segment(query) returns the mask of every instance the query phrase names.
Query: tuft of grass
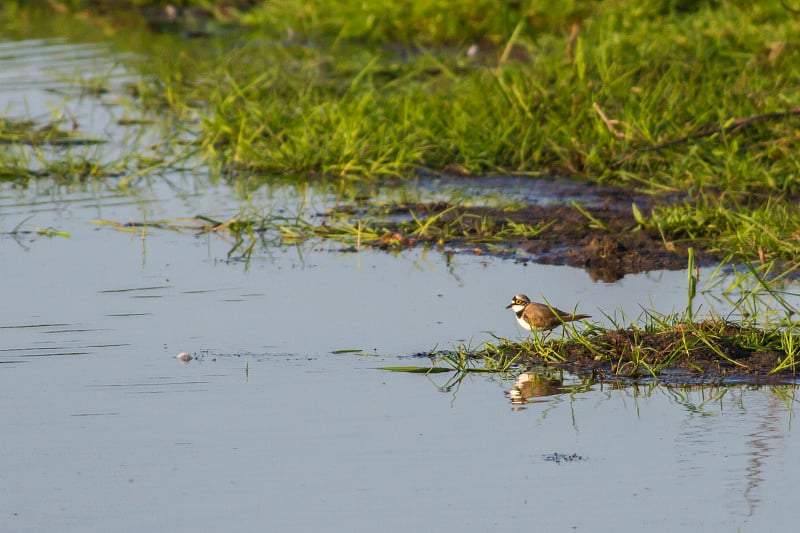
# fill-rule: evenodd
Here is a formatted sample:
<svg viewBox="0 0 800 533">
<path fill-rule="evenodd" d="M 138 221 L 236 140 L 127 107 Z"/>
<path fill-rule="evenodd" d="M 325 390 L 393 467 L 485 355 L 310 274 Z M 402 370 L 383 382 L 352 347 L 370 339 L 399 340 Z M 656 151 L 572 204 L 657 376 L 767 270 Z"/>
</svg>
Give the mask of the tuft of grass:
<svg viewBox="0 0 800 533">
<path fill-rule="evenodd" d="M 592 374 L 598 371 L 619 377 L 660 379 L 663 375 L 674 376 L 677 371 L 681 376 L 692 375 L 722 380 L 730 376 L 738 377 L 765 378 L 771 375 L 794 376 L 797 370 L 797 344 L 800 340 L 800 331 L 775 327 L 745 327 L 719 319 L 710 319 L 692 323 L 680 322 L 674 317 L 662 317 L 656 329 L 652 324 L 644 327 L 632 325 L 625 328 L 579 333 L 570 338 L 541 342 L 537 340 L 493 346 L 471 353 L 475 358 L 496 357 L 498 353 L 516 357 L 518 364 L 525 366 L 547 363 L 581 374 Z M 665 326 L 664 318 L 671 320 L 673 325 Z"/>
<path fill-rule="evenodd" d="M 25 241 L 32 242 L 42 237 L 57 237 L 70 238 L 71 234 L 66 231 L 51 227 L 43 228 L 36 226 L 31 227 L 29 223 L 34 217 L 31 215 L 18 223 L 12 230 L 1 234 L 10 237 L 23 247 L 27 249 L 28 247 Z"/>
<path fill-rule="evenodd" d="M 453 369 L 438 367 L 407 366 L 389 366 L 387 367 L 380 367 L 377 369 L 387 371 L 409 373 L 414 373 L 431 374 L 452 372 Z"/>
<path fill-rule="evenodd" d="M 732 376 L 738 379 L 767 379 L 771 377 L 795 377 L 799 368 L 800 329 L 793 317 L 798 313 L 781 288 L 781 279 L 769 278 L 770 269 L 762 265 L 757 267 L 749 265 L 742 271 L 733 269 L 731 275 L 721 276 L 722 267 L 713 273 L 704 290 L 719 290 L 723 279 L 727 284 L 722 294 L 740 294 L 731 302 L 744 319 L 742 323 L 715 316 L 699 320 L 694 303 L 700 278 L 689 255 L 687 306 L 683 312 L 664 315 L 644 309 L 643 320 L 621 322 L 606 314 L 612 325 L 606 328 L 593 324 L 579 330 L 574 324 L 565 324 L 563 337 L 546 342 L 544 336 L 534 335 L 526 341 L 515 343 L 500 338 L 497 343 L 488 343 L 467 355 L 479 359 L 513 358 L 515 364 L 526 366 L 546 364 L 568 369 L 581 375 L 595 376 L 599 373 L 627 378 L 674 379 L 678 376 L 699 376 L 703 379 L 722 380 Z"/>
<path fill-rule="evenodd" d="M 31 120 L 0 117 L 0 145 L 54 146 L 58 147 L 81 146 L 103 144 L 107 142 L 103 139 L 96 138 L 83 135 L 74 129 L 66 129 L 62 127 L 64 120 L 50 121 L 42 124 L 38 124 Z"/>
<path fill-rule="evenodd" d="M 655 226 L 674 238 L 706 243 L 711 251 L 733 253 L 741 257 L 756 258 L 763 262 L 778 258 L 791 261 L 800 256 L 800 204 L 793 201 L 770 198 L 754 205 L 718 201 L 701 195 L 696 201 L 657 206 L 654 210 L 651 218 L 645 225 Z"/>
</svg>

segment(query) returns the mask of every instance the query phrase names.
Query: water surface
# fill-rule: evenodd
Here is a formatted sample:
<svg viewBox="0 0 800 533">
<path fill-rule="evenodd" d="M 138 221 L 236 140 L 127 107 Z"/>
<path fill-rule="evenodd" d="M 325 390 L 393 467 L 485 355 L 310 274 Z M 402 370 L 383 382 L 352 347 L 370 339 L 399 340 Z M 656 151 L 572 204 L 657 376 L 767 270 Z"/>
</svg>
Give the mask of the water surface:
<svg viewBox="0 0 800 533">
<path fill-rule="evenodd" d="M 340 252 L 338 245 L 315 241 L 296 246 L 258 245 L 248 261 L 227 257 L 232 243 L 217 235 L 197 236 L 157 230 L 121 232 L 91 220 L 140 221 L 205 214 L 226 219 L 248 204 L 266 210 L 320 212 L 331 198 L 327 189 L 261 185 L 246 197 L 201 166 L 135 182 L 130 190 L 119 190 L 113 178 L 70 187 L 40 180 L 22 188 L 0 183 L 0 421 L 3 431 L 0 459 L 0 531 L 284 530 L 419 531 L 629 531 L 650 530 L 755 531 L 786 529 L 795 521 L 791 505 L 800 444 L 793 422 L 794 387 L 583 386 L 571 375 L 549 395 L 512 403 L 516 376 L 469 376 L 453 388 L 447 375 L 425 376 L 380 372 L 379 366 L 428 363 L 414 353 L 523 335 L 505 304 L 517 291 L 548 298 L 551 304 L 590 313 L 597 322 L 609 324 L 608 315 L 638 317 L 643 307 L 665 313 L 682 310 L 686 303 L 686 272 L 660 272 L 628 276 L 616 284 L 595 283 L 581 270 L 422 250 L 393 255 L 374 251 Z M 40 77 L 57 63 L 82 73 L 113 72 L 119 62 L 102 46 L 54 40 L 0 44 L 18 68 L 0 84 L 3 103 L 24 101 L 34 116 L 73 99 L 49 101 L 54 78 Z M 83 98 L 73 107 L 91 120 L 93 133 L 124 136 L 101 101 Z M 699 299 L 702 312 L 727 310 L 714 292 Z M 36 227 L 69 232 L 70 238 L 37 236 Z M 111 77 L 112 88 L 132 76 L 123 70 Z M 183 350 L 197 357 L 186 365 L 174 359 Z"/>
</svg>

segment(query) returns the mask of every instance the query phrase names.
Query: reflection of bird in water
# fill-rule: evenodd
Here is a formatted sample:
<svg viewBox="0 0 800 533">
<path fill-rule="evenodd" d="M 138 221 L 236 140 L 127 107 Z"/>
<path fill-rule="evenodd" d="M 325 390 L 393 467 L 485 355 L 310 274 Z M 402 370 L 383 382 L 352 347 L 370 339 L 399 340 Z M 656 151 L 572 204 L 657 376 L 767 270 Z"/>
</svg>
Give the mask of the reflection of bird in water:
<svg viewBox="0 0 800 533">
<path fill-rule="evenodd" d="M 561 310 L 541 303 L 533 302 L 524 294 L 518 294 L 513 297 L 511 303 L 505 307 L 510 308 L 515 312 L 518 323 L 527 330 L 532 331 L 544 331 L 551 330 L 561 325 L 565 322 L 569 322 L 591 317 L 591 315 L 570 313 Z"/>
<path fill-rule="evenodd" d="M 509 392 L 509 397 L 512 404 L 526 404 L 528 399 L 533 398 L 547 396 L 561 393 L 564 389 L 563 384 L 563 377 L 560 373 L 556 374 L 544 374 L 530 373 L 526 372 L 519 375 L 513 387 Z"/>
</svg>

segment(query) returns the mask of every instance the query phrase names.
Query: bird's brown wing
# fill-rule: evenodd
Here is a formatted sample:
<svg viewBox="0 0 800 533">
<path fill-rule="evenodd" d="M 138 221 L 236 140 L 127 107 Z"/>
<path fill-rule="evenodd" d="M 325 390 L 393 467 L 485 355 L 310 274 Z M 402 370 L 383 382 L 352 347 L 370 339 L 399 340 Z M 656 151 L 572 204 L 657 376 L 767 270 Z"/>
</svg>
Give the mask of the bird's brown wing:
<svg viewBox="0 0 800 533">
<path fill-rule="evenodd" d="M 554 308 L 552 310 L 546 305 L 534 302 L 531 302 L 525 307 L 523 316 L 526 321 L 531 325 L 533 329 L 540 330 L 546 330 L 555 328 L 563 322 L 558 316 L 564 316 L 564 312 Z"/>
<path fill-rule="evenodd" d="M 565 322 L 580 320 L 584 318 L 589 318 L 591 315 L 569 313 L 556 308 L 551 308 L 541 303 L 531 302 L 525 307 L 523 315 L 524 319 L 535 329 L 540 330 L 547 330 L 555 328 Z"/>
</svg>

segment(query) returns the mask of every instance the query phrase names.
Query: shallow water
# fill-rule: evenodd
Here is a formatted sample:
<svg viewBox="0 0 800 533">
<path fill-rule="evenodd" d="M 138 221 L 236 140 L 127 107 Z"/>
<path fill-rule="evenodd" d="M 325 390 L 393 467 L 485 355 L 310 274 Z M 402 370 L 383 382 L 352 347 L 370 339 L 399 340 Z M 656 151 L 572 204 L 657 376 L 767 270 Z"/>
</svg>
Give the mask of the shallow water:
<svg viewBox="0 0 800 533">
<path fill-rule="evenodd" d="M 223 530 L 474 531 L 518 529 L 552 531 L 774 530 L 795 522 L 791 504 L 800 443 L 793 423 L 794 387 L 583 387 L 570 375 L 559 388 L 520 405 L 510 401 L 515 377 L 470 376 L 452 388 L 449 375 L 422 376 L 379 371 L 379 366 L 428 363 L 412 353 L 522 334 L 505 305 L 519 291 L 546 296 L 554 306 L 578 309 L 607 324 L 602 312 L 639 316 L 642 306 L 664 312 L 683 309 L 686 301 L 686 272 L 666 272 L 629 276 L 615 284 L 596 284 L 581 270 L 430 251 L 344 253 L 318 240 L 299 246 L 258 245 L 249 261 L 226 259 L 231 243 L 215 235 L 198 236 L 161 231 L 124 233 L 89 221 L 99 219 L 123 222 L 196 215 L 233 216 L 244 202 L 238 193 L 200 169 L 137 182 L 131 192 L 120 192 L 112 179 L 68 188 L 40 181 L 25 189 L 0 184 L 0 424 L 3 428 L 0 462 L 0 531 L 178 531 Z M 251 194 L 250 203 L 265 209 L 313 210 L 326 203 L 327 191 L 265 185 Z M 98 47 L 58 42 L 71 68 L 98 69 Z M 95 117 L 93 129 L 114 131 L 112 113 L 100 124 L 97 103 L 83 99 L 77 108 Z M 8 233 L 22 222 L 23 229 L 48 228 L 69 232 L 70 238 Z M 39 85 L 24 96 L 37 115 Z M 726 311 L 711 293 L 701 309 Z M 3 83 L 0 96 L 11 101 L 20 96 Z M 198 358 L 185 365 L 174 358 L 183 350 Z M 24 64 L 49 70 L 46 60 Z M 24 74 L 13 87 L 26 87 Z M 41 79 L 33 68 L 26 79 Z M 15 45 L 3 43 L 9 57 Z M 361 353 L 330 353 L 355 348 Z"/>
</svg>

